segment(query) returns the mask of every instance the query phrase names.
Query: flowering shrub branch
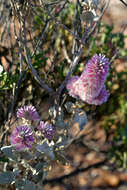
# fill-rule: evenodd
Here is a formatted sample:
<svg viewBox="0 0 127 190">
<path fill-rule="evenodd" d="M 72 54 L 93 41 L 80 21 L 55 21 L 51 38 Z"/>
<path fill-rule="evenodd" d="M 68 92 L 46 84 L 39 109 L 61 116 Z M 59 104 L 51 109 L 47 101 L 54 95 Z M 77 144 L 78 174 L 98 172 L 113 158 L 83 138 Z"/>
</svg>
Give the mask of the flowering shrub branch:
<svg viewBox="0 0 127 190">
<path fill-rule="evenodd" d="M 80 77 L 77 76 L 73 77 L 68 81 L 67 88 L 69 90 L 69 94 L 73 97 L 79 97 L 84 101 L 85 101 L 90 104 L 100 105 L 105 102 L 106 102 L 109 95 L 107 91 L 106 90 L 104 83 L 107 77 L 109 70 L 109 66 L 110 64 L 108 59 L 103 55 L 94 55 L 91 60 L 89 60 L 85 67 L 83 72 Z"/>
<path fill-rule="evenodd" d="M 40 190 L 43 186 L 43 182 L 52 165 L 53 161 L 61 162 L 66 165 L 68 161 L 65 156 L 64 150 L 75 140 L 88 122 L 87 116 L 85 111 L 71 102 L 67 101 L 67 93 L 78 101 L 79 99 L 89 104 L 100 105 L 108 101 L 109 93 L 106 89 L 105 83 L 109 72 L 110 61 L 104 54 L 95 54 L 87 63 L 84 67 L 84 69 L 80 76 L 72 76 L 76 68 L 79 64 L 85 46 L 88 40 L 95 30 L 102 17 L 107 6 L 103 6 L 102 12 L 99 17 L 97 13 L 98 5 L 98 1 L 87 0 L 81 1 L 77 0 L 75 8 L 75 20 L 73 24 L 74 31 L 73 32 L 57 18 L 66 7 L 71 5 L 68 0 L 59 1 L 48 3 L 46 1 L 42 0 L 36 2 L 27 0 L 25 1 L 18 1 L 10 0 L 13 16 L 14 14 L 14 31 L 19 50 L 20 78 L 24 70 L 26 71 L 30 70 L 35 79 L 46 92 L 49 96 L 49 108 L 48 119 L 42 120 L 34 106 L 30 105 L 25 105 L 17 110 L 17 119 L 20 125 L 19 124 L 11 131 L 10 140 L 11 145 L 3 146 L 0 151 L 7 157 L 10 163 L 13 163 L 13 167 L 12 171 L 0 173 L 0 179 L 6 178 L 7 185 L 15 184 L 15 188 L 19 189 L 20 184 L 25 189 L 29 189 L 32 185 L 34 190 Z M 54 87 L 48 84 L 48 80 L 43 80 L 34 66 L 34 58 L 36 55 L 41 44 L 43 47 L 43 42 L 41 42 L 46 32 L 50 32 L 49 23 L 53 23 L 52 27 L 57 24 L 63 27 L 73 38 L 73 42 L 71 54 L 69 58 L 69 66 L 65 77 L 62 82 Z M 28 32 L 28 23 L 31 19 L 34 24 L 34 19 L 28 17 L 37 16 L 35 15 L 40 13 L 43 18 L 43 26 L 41 30 L 41 34 L 36 42 L 34 47 L 29 43 Z M 15 90 L 14 99 L 12 103 L 12 111 L 17 100 L 15 100 L 17 93 Z M 65 121 L 65 112 L 70 116 L 69 121 Z M 16 31 L 16 21 L 19 25 L 19 32 Z M 62 99 L 63 94 L 66 95 L 65 99 Z M 17 86 L 19 90 L 20 81 Z M 4 140 L 4 136 L 2 139 L 2 145 Z M 33 33 L 31 29 L 29 33 Z M 38 12 L 35 11 L 37 7 Z"/>
</svg>

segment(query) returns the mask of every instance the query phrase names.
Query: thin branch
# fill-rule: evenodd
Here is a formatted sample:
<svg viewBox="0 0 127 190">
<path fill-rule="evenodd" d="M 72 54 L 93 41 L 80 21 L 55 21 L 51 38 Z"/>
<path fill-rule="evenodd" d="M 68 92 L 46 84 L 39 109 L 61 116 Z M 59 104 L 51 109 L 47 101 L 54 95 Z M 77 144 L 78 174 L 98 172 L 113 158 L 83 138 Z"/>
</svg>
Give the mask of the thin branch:
<svg viewBox="0 0 127 190">
<path fill-rule="evenodd" d="M 67 51 L 65 44 L 65 42 L 62 38 L 61 41 L 63 54 L 68 63 L 71 64 L 72 63 L 71 59 L 70 59 L 68 54 Z"/>
<path fill-rule="evenodd" d="M 2 135 L 1 135 L 0 148 L 3 147 L 4 143 L 7 132 L 6 130 L 4 130 L 4 132 L 2 133 Z M 5 128 L 4 128 L 5 129 Z"/>
<path fill-rule="evenodd" d="M 45 4 L 48 6 L 55 5 L 59 3 L 59 1 L 54 2 Z M 63 0 L 63 1 L 64 1 L 65 0 Z M 62 1 L 61 0 L 61 2 L 62 2 Z"/>
<path fill-rule="evenodd" d="M 123 0 L 119 0 L 126 6 L 127 6 L 127 2 L 126 4 Z"/>
<path fill-rule="evenodd" d="M 79 41 L 81 45 L 82 43 L 84 46 L 82 39 L 68 28 L 67 26 L 62 23 L 61 24 L 61 20 L 60 22 L 55 16 L 51 16 L 53 15 L 46 9 L 45 8 L 45 4 L 42 0 L 43 7 L 46 13 L 46 15 L 47 13 L 49 17 L 50 15 L 50 19 L 54 21 L 55 23 L 59 25 L 63 28 L 68 31 L 68 33 L 72 35 L 74 39 Z"/>
<path fill-rule="evenodd" d="M 78 22 L 80 21 L 78 12 L 79 6 L 79 0 L 77 0 L 76 4 L 75 13 L 75 17 L 73 25 L 74 30 L 74 34 L 76 37 L 79 33 L 79 31 L 81 31 L 81 23 Z M 73 38 L 73 44 L 72 49 L 73 61 L 74 59 L 79 47 L 79 41 L 77 39 Z M 80 27 L 80 30 L 79 29 Z"/>
<path fill-rule="evenodd" d="M 29 54 L 28 46 L 27 45 L 26 32 L 25 21 L 25 17 L 23 21 L 23 27 L 22 25 L 23 29 L 23 33 L 24 47 L 26 54 L 27 62 L 30 69 L 35 79 L 38 81 L 42 88 L 44 88 L 50 95 L 53 94 L 54 94 L 54 90 L 47 85 L 47 84 L 43 82 L 37 73 L 37 72 L 32 65 L 32 60 Z"/>
<path fill-rule="evenodd" d="M 46 20 L 43 28 L 41 32 L 41 35 L 36 45 L 33 53 L 32 52 L 32 56 L 33 58 L 39 46 L 42 41 L 42 40 L 44 37 L 44 33 L 47 27 L 50 20 L 49 18 L 48 20 Z"/>
</svg>

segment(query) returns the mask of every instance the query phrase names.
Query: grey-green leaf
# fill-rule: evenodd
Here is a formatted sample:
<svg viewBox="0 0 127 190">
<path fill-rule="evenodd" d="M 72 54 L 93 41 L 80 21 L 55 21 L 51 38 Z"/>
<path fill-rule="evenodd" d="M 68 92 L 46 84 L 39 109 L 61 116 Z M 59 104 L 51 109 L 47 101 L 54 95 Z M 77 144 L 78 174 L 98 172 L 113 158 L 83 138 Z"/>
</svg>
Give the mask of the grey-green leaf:
<svg viewBox="0 0 127 190">
<path fill-rule="evenodd" d="M 32 181 L 26 180 L 19 180 L 17 181 L 16 181 L 15 185 L 17 190 L 36 190 L 36 186 L 35 185 Z"/>
<path fill-rule="evenodd" d="M 17 159 L 17 154 L 15 154 L 15 151 L 13 147 L 11 146 L 5 146 L 1 148 L 1 151 L 9 158 L 16 161 Z"/>
<path fill-rule="evenodd" d="M 50 142 L 50 145 L 45 139 L 41 145 L 39 143 L 37 146 L 37 150 L 42 153 L 43 153 L 48 156 L 51 160 L 54 160 L 54 157 L 53 146 Z"/>
<path fill-rule="evenodd" d="M 0 184 L 3 185 L 7 185 L 5 184 L 9 185 L 15 180 L 14 177 L 13 172 L 4 172 L 0 173 Z"/>
<path fill-rule="evenodd" d="M 84 126 L 86 125 L 88 121 L 87 116 L 85 111 L 81 109 L 77 109 L 74 116 L 74 123 L 78 123 L 80 127 L 80 130 L 83 130 Z"/>
<path fill-rule="evenodd" d="M 24 189 L 27 190 L 36 190 L 35 184 L 31 181 L 27 180 L 26 179 Z"/>
</svg>

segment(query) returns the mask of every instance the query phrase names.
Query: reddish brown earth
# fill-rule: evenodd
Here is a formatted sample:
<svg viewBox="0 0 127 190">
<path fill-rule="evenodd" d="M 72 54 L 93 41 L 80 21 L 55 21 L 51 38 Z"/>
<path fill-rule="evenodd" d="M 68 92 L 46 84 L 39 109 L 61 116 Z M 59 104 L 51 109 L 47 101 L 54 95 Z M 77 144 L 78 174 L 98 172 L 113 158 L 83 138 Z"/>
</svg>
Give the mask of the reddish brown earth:
<svg viewBox="0 0 127 190">
<path fill-rule="evenodd" d="M 69 163 L 66 167 L 61 164 L 55 163 L 54 162 L 52 170 L 49 174 L 45 183 L 45 190 L 51 190 L 49 189 L 58 190 L 109 190 L 113 189 L 118 190 L 127 190 L 127 173 L 124 171 L 119 171 L 116 165 L 107 159 L 108 150 L 111 146 L 110 138 L 106 140 L 106 135 L 104 130 L 99 127 L 99 124 L 94 122 L 89 122 L 83 131 L 80 138 L 70 146 L 67 150 L 66 154 Z"/>
</svg>

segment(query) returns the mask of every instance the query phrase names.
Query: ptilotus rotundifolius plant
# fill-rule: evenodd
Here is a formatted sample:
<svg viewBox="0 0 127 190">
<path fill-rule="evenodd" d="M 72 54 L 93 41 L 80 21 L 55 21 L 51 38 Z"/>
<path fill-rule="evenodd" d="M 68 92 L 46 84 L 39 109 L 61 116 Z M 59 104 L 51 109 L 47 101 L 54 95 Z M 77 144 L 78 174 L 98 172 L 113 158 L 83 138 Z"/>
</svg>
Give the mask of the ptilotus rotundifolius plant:
<svg viewBox="0 0 127 190">
<path fill-rule="evenodd" d="M 33 141 L 34 143 L 34 137 L 32 129 L 30 127 L 22 125 L 23 126 L 20 126 L 16 127 L 16 128 L 12 133 L 10 138 L 11 140 L 11 144 L 15 146 L 17 150 L 21 150 L 25 148 L 26 148 L 30 149 L 32 146 Z"/>
<path fill-rule="evenodd" d="M 108 58 L 105 57 L 105 55 L 101 54 L 98 55 L 96 54 L 89 60 L 85 66 L 84 70 L 81 75 L 79 78 L 79 76 L 75 76 L 70 79 L 67 84 L 67 89 L 70 95 L 75 98 L 79 98 L 89 104 L 100 105 L 105 102 L 106 102 L 109 96 L 109 92 L 106 90 L 105 81 L 107 77 L 109 71 L 109 67 L 110 63 Z"/>
<path fill-rule="evenodd" d="M 11 142 L 11 143 L 18 151 L 23 150 L 27 148 L 28 149 L 32 148 L 32 144 L 35 143 L 36 139 L 37 141 L 38 139 L 36 132 L 37 130 L 40 134 L 43 140 L 45 138 L 49 140 L 52 140 L 53 136 L 55 131 L 53 125 L 50 123 L 46 121 L 47 122 L 42 121 L 38 124 L 39 119 L 39 115 L 34 106 L 25 106 L 20 108 L 17 111 L 17 117 L 26 121 L 31 120 L 29 121 L 34 120 L 38 123 L 35 124 L 35 127 L 31 126 L 30 124 L 26 122 L 25 125 L 18 126 L 12 133 L 11 138 L 10 136 Z"/>
</svg>

